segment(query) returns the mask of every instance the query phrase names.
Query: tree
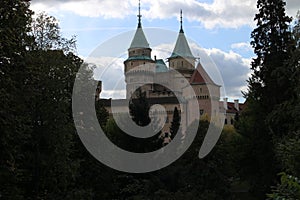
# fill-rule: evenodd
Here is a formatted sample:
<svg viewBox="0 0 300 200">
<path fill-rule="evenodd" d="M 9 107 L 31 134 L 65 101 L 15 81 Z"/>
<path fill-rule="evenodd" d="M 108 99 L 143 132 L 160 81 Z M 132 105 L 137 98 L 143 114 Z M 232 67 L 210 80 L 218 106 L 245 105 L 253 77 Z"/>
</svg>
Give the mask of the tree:
<svg viewBox="0 0 300 200">
<path fill-rule="evenodd" d="M 29 69 L 23 73 L 26 79 L 24 92 L 27 94 L 24 100 L 30 114 L 30 124 L 31 128 L 28 132 L 31 137 L 29 143 L 23 144 L 27 154 L 27 162 L 24 163 L 25 168 L 31 169 L 28 174 L 30 183 L 26 189 L 27 195 L 33 198 L 46 198 L 59 199 L 68 196 L 74 198 L 75 188 L 75 178 L 78 174 L 80 159 L 74 155 L 75 148 L 77 150 L 75 139 L 75 129 L 72 116 L 72 100 L 73 84 L 78 70 L 84 62 L 71 52 L 75 44 L 73 39 L 69 40 L 61 37 L 59 29 L 55 17 L 46 16 L 44 13 L 38 15 L 37 19 L 33 20 L 32 28 L 32 34 L 35 40 L 26 61 Z"/>
<path fill-rule="evenodd" d="M 30 24 L 32 12 L 29 8 L 29 2 L 24 0 L 1 0 L 0 17 L 0 195 L 6 199 L 22 199 L 24 191 L 20 186 L 25 172 L 22 168 L 21 163 L 24 156 L 21 146 L 23 142 L 27 140 L 27 136 L 23 134 L 23 131 L 27 129 L 27 115 L 24 111 L 24 107 L 21 96 L 21 88 L 23 88 L 24 77 L 23 73 L 27 66 L 23 61 L 27 54 L 26 49 L 31 42 L 31 38 L 27 35 L 30 30 L 29 26 Z"/>
<path fill-rule="evenodd" d="M 281 176 L 280 180 L 280 184 L 279 184 L 275 187 L 272 190 L 273 193 L 266 195 L 268 196 L 268 200 L 284 200 L 282 199 L 290 200 L 299 199 L 300 197 L 300 180 L 296 177 L 294 177 L 285 173 L 280 173 L 279 175 Z"/>
<path fill-rule="evenodd" d="M 103 104 L 104 103 L 100 101 L 96 101 L 95 104 L 95 106 L 97 117 L 101 127 L 104 128 L 107 122 L 109 115 L 109 114 L 105 108 Z"/>
<path fill-rule="evenodd" d="M 26 187 L 27 195 L 33 198 L 52 198 L 57 199 L 73 192 L 72 188 L 79 163 L 77 159 L 73 158 L 74 138 L 75 128 L 73 124 L 71 105 L 72 91 L 76 73 L 82 62 L 78 57 L 71 54 L 65 55 L 63 51 L 59 50 L 50 50 L 48 51 L 40 50 L 31 51 L 27 61 L 29 69 L 23 73 L 27 78 L 23 92 L 27 95 L 23 99 L 27 108 L 26 112 L 29 113 L 29 119 L 30 129 L 26 132 L 30 137 L 29 141 L 24 143 L 23 148 L 26 155 L 26 160 L 23 164 L 24 168 L 29 170 L 27 174 L 29 183 Z"/>
<path fill-rule="evenodd" d="M 251 68 L 253 72 L 251 77 L 248 82 L 249 84 L 249 91 L 247 95 L 248 98 L 253 98 L 265 106 L 266 111 L 272 110 L 276 104 L 280 103 L 290 97 L 289 92 L 289 78 L 291 74 L 289 69 L 286 67 L 285 63 L 291 56 L 292 44 L 293 42 L 291 33 L 289 29 L 290 18 L 285 15 L 285 3 L 281 0 L 258 0 L 257 5 L 259 12 L 255 17 L 257 24 L 257 28 L 255 28 L 251 34 L 253 40 L 251 44 L 257 57 L 253 60 Z"/>
<path fill-rule="evenodd" d="M 171 121 L 171 124 L 170 130 L 171 136 L 171 138 L 172 140 L 179 131 L 180 125 L 180 117 L 177 107 L 174 108 L 172 123 Z"/>
<path fill-rule="evenodd" d="M 66 38 L 49 37 L 45 40 L 37 35 L 59 33 L 58 27 L 52 25 L 49 17 L 47 26 L 38 26 L 46 29 L 35 29 L 36 35 L 31 32 L 32 12 L 29 8 L 29 1 L 14 0 L 10 1 L 4 0 L 1 5 L 0 58 L 1 67 L 0 72 L 1 93 L 0 132 L 0 167 L 0 193 L 3 198 L 8 199 L 37 198 L 51 198 L 56 199 L 72 192 L 72 181 L 78 164 L 76 159 L 72 160 L 73 137 L 74 129 L 71 113 L 72 82 L 74 82 L 75 75 L 82 62 L 78 57 L 68 52 L 70 44 Z M 45 44 L 59 44 L 50 46 Z M 44 22 L 41 17 L 40 24 Z"/>
<path fill-rule="evenodd" d="M 146 93 L 144 92 L 139 88 L 135 93 L 136 94 L 136 98 L 133 98 L 131 99 L 129 104 L 130 114 L 131 115 L 133 120 L 137 125 L 141 126 L 145 126 L 149 124 L 151 120 L 149 116 L 150 105 L 149 104 L 146 98 Z"/>
<path fill-rule="evenodd" d="M 32 27 L 32 31 L 31 34 L 35 39 L 35 49 L 46 50 L 62 49 L 65 52 L 74 52 L 76 49 L 76 39 L 74 35 L 71 39 L 67 39 L 61 36 L 60 29 L 57 21 L 55 17 L 51 16 L 48 16 L 46 13 L 42 12 L 38 14 L 37 13 L 37 17 L 33 19 L 31 27 Z"/>
<path fill-rule="evenodd" d="M 251 34 L 252 40 L 251 44 L 257 57 L 252 60 L 251 68 L 253 72 L 248 82 L 248 92 L 244 95 L 247 99 L 247 109 L 240 118 L 238 124 L 238 131 L 242 136 L 242 144 L 238 150 L 242 155 L 240 162 L 241 175 L 251 183 L 253 192 L 257 198 L 263 198 L 268 190 L 270 185 L 272 185 L 276 179 L 276 172 L 280 169 L 275 160 L 273 140 L 285 133 L 285 128 L 284 123 L 276 123 L 272 115 L 272 111 L 281 103 L 293 97 L 293 86 L 290 80 L 294 70 L 294 66 L 288 66 L 287 62 L 291 57 L 294 48 L 292 35 L 288 25 L 292 19 L 285 15 L 285 3 L 281 0 L 257 0 L 257 7 L 259 11 L 254 18 L 257 22 L 257 26 Z"/>
</svg>

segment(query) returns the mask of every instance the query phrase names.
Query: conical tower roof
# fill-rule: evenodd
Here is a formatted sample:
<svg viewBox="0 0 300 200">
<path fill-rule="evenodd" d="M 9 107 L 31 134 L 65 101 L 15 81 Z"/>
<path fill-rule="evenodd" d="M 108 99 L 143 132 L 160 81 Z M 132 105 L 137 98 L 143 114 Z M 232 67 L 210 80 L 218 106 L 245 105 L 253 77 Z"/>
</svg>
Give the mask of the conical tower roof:
<svg viewBox="0 0 300 200">
<path fill-rule="evenodd" d="M 138 27 L 135 34 L 130 46 L 130 50 L 132 48 L 150 48 L 149 45 L 148 41 L 147 40 L 143 31 L 142 27 Z"/>
<path fill-rule="evenodd" d="M 182 57 L 187 58 L 195 58 L 192 53 L 190 49 L 189 45 L 185 36 L 182 25 L 182 10 L 181 13 L 181 22 L 180 20 L 181 26 L 180 31 L 178 36 L 177 39 L 175 47 L 172 53 L 170 58 Z"/>
<path fill-rule="evenodd" d="M 138 17 L 138 26 L 136 32 L 132 41 L 129 49 L 136 48 L 150 48 L 149 45 L 149 44 L 146 38 L 142 28 L 141 21 L 141 17 L 142 17 L 140 9 L 140 1 L 139 4 L 139 14 L 137 15 Z"/>
</svg>

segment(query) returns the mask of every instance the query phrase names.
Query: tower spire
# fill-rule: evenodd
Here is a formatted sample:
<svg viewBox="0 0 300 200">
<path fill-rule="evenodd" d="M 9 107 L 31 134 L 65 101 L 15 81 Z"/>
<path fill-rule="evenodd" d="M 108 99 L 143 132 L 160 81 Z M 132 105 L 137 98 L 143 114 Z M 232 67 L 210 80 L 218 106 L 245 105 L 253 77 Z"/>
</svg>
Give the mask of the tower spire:
<svg viewBox="0 0 300 200">
<path fill-rule="evenodd" d="M 141 13 L 141 9 L 140 0 L 139 0 L 139 4 L 138 9 L 139 12 L 137 16 L 138 18 L 138 28 L 141 28 L 141 17 L 142 17 Z"/>
<path fill-rule="evenodd" d="M 182 9 L 180 11 L 180 33 L 184 33 L 183 28 L 183 22 Z"/>
</svg>

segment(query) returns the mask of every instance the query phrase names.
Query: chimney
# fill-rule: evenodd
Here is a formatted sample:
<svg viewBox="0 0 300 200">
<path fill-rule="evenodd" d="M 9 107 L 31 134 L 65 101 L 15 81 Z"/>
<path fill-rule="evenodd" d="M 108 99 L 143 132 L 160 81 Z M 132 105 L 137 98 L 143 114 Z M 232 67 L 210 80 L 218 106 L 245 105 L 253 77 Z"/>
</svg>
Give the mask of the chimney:
<svg viewBox="0 0 300 200">
<path fill-rule="evenodd" d="M 156 62 L 157 60 L 157 58 L 155 54 L 154 59 Z"/>
<path fill-rule="evenodd" d="M 224 107 L 224 109 L 227 110 L 228 108 L 228 98 L 225 98 L 223 99 L 224 103 L 223 101 Z"/>
<path fill-rule="evenodd" d="M 234 106 L 237 111 L 239 111 L 239 101 L 240 100 L 236 99 L 234 101 Z"/>
</svg>

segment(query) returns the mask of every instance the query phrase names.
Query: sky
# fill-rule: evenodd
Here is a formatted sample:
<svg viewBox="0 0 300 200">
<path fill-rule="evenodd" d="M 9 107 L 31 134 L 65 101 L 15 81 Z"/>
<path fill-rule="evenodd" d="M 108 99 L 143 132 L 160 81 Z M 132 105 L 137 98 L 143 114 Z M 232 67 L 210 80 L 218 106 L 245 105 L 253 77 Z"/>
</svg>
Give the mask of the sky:
<svg viewBox="0 0 300 200">
<path fill-rule="evenodd" d="M 221 96 L 228 97 L 230 101 L 237 99 L 244 101 L 241 91 L 247 91 L 247 80 L 251 73 L 250 68 L 251 60 L 255 56 L 250 45 L 250 35 L 255 26 L 254 16 L 258 11 L 256 7 L 256 0 L 166 0 L 162 1 L 156 0 L 141 0 L 142 25 L 150 46 L 153 50 L 152 54 L 164 59 L 168 57 L 174 48 L 179 28 L 180 10 L 183 10 L 183 26 L 185 34 L 189 41 L 194 56 L 199 57 L 201 63 L 214 81 L 223 86 Z M 77 54 L 86 61 L 95 63 L 98 67 L 95 71 L 95 78 L 103 80 L 103 90 L 101 94 L 101 98 L 125 98 L 125 88 L 123 66 L 123 61 L 127 57 L 126 53 L 137 27 L 138 0 L 31 0 L 31 9 L 37 13 L 44 11 L 58 20 L 63 36 L 69 38 L 75 34 L 77 41 Z M 286 13 L 294 18 L 300 8 L 300 0 L 287 0 Z"/>
</svg>

